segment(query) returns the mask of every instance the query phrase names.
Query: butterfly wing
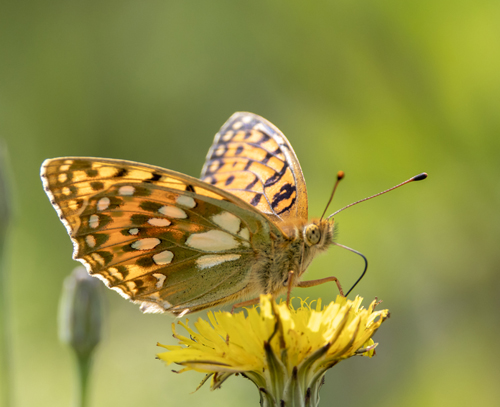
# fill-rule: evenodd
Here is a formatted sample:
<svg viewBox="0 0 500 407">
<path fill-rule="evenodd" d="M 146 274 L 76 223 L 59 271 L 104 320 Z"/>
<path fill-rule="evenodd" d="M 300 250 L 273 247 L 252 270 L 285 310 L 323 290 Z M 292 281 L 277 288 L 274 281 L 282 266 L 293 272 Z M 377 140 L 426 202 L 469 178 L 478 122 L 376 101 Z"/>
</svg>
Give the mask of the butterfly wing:
<svg viewBox="0 0 500 407">
<path fill-rule="evenodd" d="M 73 257 L 83 263 L 91 274 L 102 279 L 108 287 L 116 290 L 124 297 L 141 304 L 146 312 L 168 312 L 178 313 L 198 310 L 253 294 L 256 289 L 250 278 L 252 267 L 257 267 L 260 260 L 259 250 L 268 248 L 271 233 L 280 237 L 281 231 L 254 208 L 233 195 L 194 178 L 162 168 L 128 161 L 94 158 L 78 158 L 67 157 L 47 160 L 42 164 L 41 175 L 45 189 L 74 243 Z"/>
<path fill-rule="evenodd" d="M 216 135 L 213 143 L 208 153 L 202 172 L 201 178 L 208 183 L 230 192 L 250 204 L 276 221 L 301 218 L 307 221 L 308 215 L 308 202 L 306 186 L 299 162 L 289 142 L 281 131 L 268 121 L 260 116 L 246 112 L 237 112 L 231 116 Z"/>
</svg>

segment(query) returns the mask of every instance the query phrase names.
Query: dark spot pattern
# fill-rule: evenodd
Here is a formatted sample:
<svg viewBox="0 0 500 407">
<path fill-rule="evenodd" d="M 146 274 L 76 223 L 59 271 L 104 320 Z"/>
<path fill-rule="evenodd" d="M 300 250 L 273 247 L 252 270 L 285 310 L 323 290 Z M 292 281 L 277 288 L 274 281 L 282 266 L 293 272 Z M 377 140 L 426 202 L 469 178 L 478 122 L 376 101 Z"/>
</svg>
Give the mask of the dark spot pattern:
<svg viewBox="0 0 500 407">
<path fill-rule="evenodd" d="M 113 258 L 113 254 L 107 251 L 98 251 L 94 253 L 96 253 L 102 257 L 104 261 L 105 265 L 109 264 Z"/>
<path fill-rule="evenodd" d="M 136 264 L 139 266 L 147 268 L 154 266 L 155 264 L 151 256 L 147 255 L 149 256 L 143 256 L 136 260 Z"/>
<path fill-rule="evenodd" d="M 271 203 L 271 207 L 274 209 L 278 206 L 281 201 L 288 199 L 292 196 L 292 194 L 296 192 L 296 187 L 289 184 L 286 184 L 281 187 L 280 192 L 274 195 L 273 199 Z M 294 197 L 289 205 L 276 214 L 278 214 L 279 215 L 287 211 L 295 204 L 296 198 L 297 197 Z"/>
<path fill-rule="evenodd" d="M 258 205 L 261 199 L 262 195 L 263 194 L 257 193 L 253 198 L 250 203 L 251 205 L 256 206 Z"/>
<path fill-rule="evenodd" d="M 149 183 L 153 183 L 160 180 L 162 176 L 159 173 L 153 172 L 150 178 L 145 180 L 144 181 L 144 182 Z"/>
<path fill-rule="evenodd" d="M 119 178 L 124 177 L 130 172 L 125 168 L 121 168 L 119 169 L 118 169 L 115 175 L 115 177 Z"/>
<path fill-rule="evenodd" d="M 91 182 L 90 185 L 93 191 L 98 191 L 103 189 L 104 188 L 104 184 L 102 182 L 94 181 L 95 182 Z"/>
<path fill-rule="evenodd" d="M 90 161 L 86 160 L 82 160 L 76 159 L 70 165 L 70 170 L 74 171 L 77 170 L 88 170 L 92 168 L 92 164 Z"/>
<path fill-rule="evenodd" d="M 110 203 L 107 210 L 114 210 L 118 208 L 123 205 L 124 202 L 122 198 L 111 196 L 109 196 L 110 202 Z M 100 199 L 99 197 L 98 201 Z"/>
<path fill-rule="evenodd" d="M 267 179 L 264 185 L 264 187 L 268 187 L 273 185 L 281 180 L 281 179 L 285 173 L 287 168 L 288 168 L 288 164 L 285 162 L 282 168 L 279 172 L 275 172 L 274 175 Z"/>
<path fill-rule="evenodd" d="M 142 225 L 148 222 L 148 221 L 151 217 L 147 215 L 139 214 L 133 214 L 130 219 L 133 224 L 136 225 Z"/>
<path fill-rule="evenodd" d="M 127 245 L 122 246 L 122 251 L 127 253 L 128 252 L 137 252 L 137 250 L 132 247 L 131 244 L 127 244 Z"/>
<path fill-rule="evenodd" d="M 163 205 L 159 203 L 155 202 L 148 201 L 144 201 L 139 204 L 140 208 L 146 211 L 151 212 L 158 212 L 159 210 Z"/>
<path fill-rule="evenodd" d="M 96 247 L 100 246 L 110 239 L 108 234 L 98 233 L 95 234 L 91 234 L 94 236 L 96 243 Z"/>
<path fill-rule="evenodd" d="M 255 179 L 249 184 L 245 187 L 245 190 L 249 191 L 253 190 L 252 189 L 259 180 L 257 176 L 255 176 Z"/>
</svg>

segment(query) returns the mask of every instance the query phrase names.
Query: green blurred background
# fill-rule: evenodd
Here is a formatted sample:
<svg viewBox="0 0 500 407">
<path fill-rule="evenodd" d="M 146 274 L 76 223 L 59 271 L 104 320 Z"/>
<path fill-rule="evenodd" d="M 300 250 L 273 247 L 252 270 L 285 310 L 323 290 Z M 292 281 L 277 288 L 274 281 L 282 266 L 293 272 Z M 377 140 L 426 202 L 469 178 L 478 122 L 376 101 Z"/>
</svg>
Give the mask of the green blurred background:
<svg viewBox="0 0 500 407">
<path fill-rule="evenodd" d="M 16 1 L 4 0 L 0 17 L 0 137 L 9 148 L 15 215 L 8 241 L 10 324 L 15 406 L 69 406 L 73 396 L 73 369 L 70 351 L 58 342 L 56 318 L 62 280 L 75 266 L 70 241 L 43 191 L 38 170 L 44 158 L 73 155 L 111 157 L 139 161 L 198 176 L 214 134 L 234 111 L 246 110 L 260 114 L 278 126 L 288 137 L 300 159 L 308 186 L 311 216 L 321 215 L 338 169 L 347 172 L 330 211 L 386 188 L 425 170 L 430 178 L 344 212 L 336 218 L 340 226 L 338 242 L 362 251 L 371 262 L 368 274 L 355 291 L 367 301 L 378 295 L 393 314 L 374 338 L 380 343 L 376 359 L 354 358 L 329 371 L 322 393 L 321 406 L 497 406 L 500 399 L 498 346 L 500 297 L 499 249 L 500 227 L 500 2 L 496 0 L 447 0 L 229 1 Z M 203 375 L 192 373 L 176 375 L 154 358 L 157 341 L 172 344 L 170 315 L 142 315 L 136 307 L 109 290 L 106 336 L 97 352 L 91 398 L 93 406 L 258 406 L 258 394 L 249 381 L 233 377 L 218 391 L 210 393 L 207 387 L 191 395 Z M 363 264 L 357 256 L 334 247 L 310 266 L 308 278 L 319 278 L 334 274 L 348 287 L 360 273 Z M 335 285 L 294 291 L 294 295 L 334 299 Z"/>
</svg>

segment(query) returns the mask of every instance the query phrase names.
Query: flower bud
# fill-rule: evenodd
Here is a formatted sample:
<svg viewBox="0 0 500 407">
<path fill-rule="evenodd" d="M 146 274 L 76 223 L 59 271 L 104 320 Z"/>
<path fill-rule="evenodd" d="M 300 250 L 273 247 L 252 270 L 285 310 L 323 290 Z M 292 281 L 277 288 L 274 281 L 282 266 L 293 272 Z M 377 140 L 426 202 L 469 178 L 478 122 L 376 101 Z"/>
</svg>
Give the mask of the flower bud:
<svg viewBox="0 0 500 407">
<path fill-rule="evenodd" d="M 63 289 L 60 305 L 59 320 L 59 336 L 61 341 L 70 345 L 74 350 L 78 358 L 82 358 L 89 357 L 101 339 L 102 321 L 103 296 L 101 284 L 96 278 L 90 276 L 82 265 L 73 270 L 72 274 L 65 279 Z"/>
</svg>

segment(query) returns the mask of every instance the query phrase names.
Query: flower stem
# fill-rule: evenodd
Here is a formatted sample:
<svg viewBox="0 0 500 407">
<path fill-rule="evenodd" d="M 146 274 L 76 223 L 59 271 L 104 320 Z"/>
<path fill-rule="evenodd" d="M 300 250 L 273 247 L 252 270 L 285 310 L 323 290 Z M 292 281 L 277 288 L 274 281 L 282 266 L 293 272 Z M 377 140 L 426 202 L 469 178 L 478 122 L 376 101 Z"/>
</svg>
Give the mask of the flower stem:
<svg viewBox="0 0 500 407">
<path fill-rule="evenodd" d="M 0 377 L 2 377 L 0 388 L 2 396 L 0 402 L 0 404 L 6 407 L 10 406 L 11 396 L 11 360 L 10 356 L 9 317 L 9 309 L 7 295 L 7 279 L 6 272 L 5 249 L 5 234 L 0 230 L 0 348 Z"/>
<path fill-rule="evenodd" d="M 11 218 L 11 204 L 9 190 L 9 171 L 7 159 L 7 151 L 0 139 L 0 378 L 1 376 L 0 391 L 1 396 L 0 404 L 6 407 L 10 406 L 12 402 L 11 383 L 12 376 L 11 371 L 12 366 L 11 357 L 10 329 L 8 287 L 9 287 L 7 271 L 6 248 L 8 241 L 7 237 Z"/>
<path fill-rule="evenodd" d="M 78 390 L 75 403 L 75 407 L 88 407 L 88 393 L 89 375 L 92 362 L 92 355 L 87 355 L 83 356 L 81 355 L 75 354 L 77 367 L 77 386 Z"/>
</svg>

